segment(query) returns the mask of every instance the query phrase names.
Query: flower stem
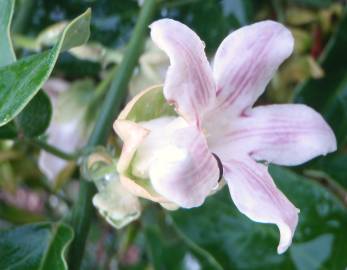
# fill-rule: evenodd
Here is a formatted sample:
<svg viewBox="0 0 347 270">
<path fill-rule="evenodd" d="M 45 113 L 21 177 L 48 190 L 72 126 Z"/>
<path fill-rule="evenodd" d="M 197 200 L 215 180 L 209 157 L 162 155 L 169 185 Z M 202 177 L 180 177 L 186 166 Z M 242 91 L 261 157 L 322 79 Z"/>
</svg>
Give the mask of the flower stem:
<svg viewBox="0 0 347 270">
<path fill-rule="evenodd" d="M 102 109 L 98 116 L 94 130 L 89 139 L 88 147 L 92 147 L 101 144 L 105 144 L 108 136 L 111 130 L 112 124 L 120 109 L 120 107 L 126 96 L 128 84 L 143 48 L 148 26 L 154 15 L 156 4 L 156 0 L 146 0 L 141 10 L 134 30 L 124 57 L 117 70 L 117 74 L 112 82 L 102 105 Z M 69 269 L 79 270 L 80 267 L 90 226 L 92 216 L 94 212 L 91 199 L 95 192 L 95 188 L 93 184 L 81 179 L 80 184 L 79 196 L 72 211 L 72 215 L 70 221 L 75 233 L 75 237 L 70 247 L 69 256 Z"/>
<path fill-rule="evenodd" d="M 62 159 L 67 160 L 75 160 L 78 158 L 78 154 L 74 153 L 67 153 L 37 138 L 32 138 L 34 139 L 27 139 L 26 141 L 31 144 L 37 146 L 42 149 L 49 153 L 54 155 Z"/>
<path fill-rule="evenodd" d="M 104 79 L 100 82 L 96 88 L 95 93 L 96 93 L 95 100 L 98 101 L 105 93 L 109 88 L 109 84 L 110 85 L 118 70 L 118 66 L 116 65 L 115 64 L 107 74 Z"/>
<path fill-rule="evenodd" d="M 284 23 L 285 19 L 285 15 L 283 7 L 283 4 L 281 0 L 272 0 L 272 4 L 276 14 L 277 20 L 282 23 Z"/>
</svg>

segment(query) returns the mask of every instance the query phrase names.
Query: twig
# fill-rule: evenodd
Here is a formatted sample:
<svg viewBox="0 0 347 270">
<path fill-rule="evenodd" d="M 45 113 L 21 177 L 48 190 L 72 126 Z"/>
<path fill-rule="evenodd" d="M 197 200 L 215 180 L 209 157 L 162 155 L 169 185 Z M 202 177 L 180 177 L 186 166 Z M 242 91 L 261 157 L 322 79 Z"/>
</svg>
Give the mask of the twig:
<svg viewBox="0 0 347 270">
<path fill-rule="evenodd" d="M 306 176 L 311 180 L 317 183 L 322 186 L 337 197 L 343 205 L 346 209 L 347 207 L 347 191 L 338 183 L 330 177 L 330 176 L 323 172 L 312 170 L 306 170 L 302 173 Z"/>
<path fill-rule="evenodd" d="M 40 139 L 36 138 L 28 139 L 30 138 L 25 138 L 24 141 L 28 143 L 36 146 L 40 148 L 41 149 L 45 150 L 45 151 L 58 157 L 65 160 L 75 160 L 79 157 L 79 153 L 67 153 L 55 147 Z"/>
</svg>

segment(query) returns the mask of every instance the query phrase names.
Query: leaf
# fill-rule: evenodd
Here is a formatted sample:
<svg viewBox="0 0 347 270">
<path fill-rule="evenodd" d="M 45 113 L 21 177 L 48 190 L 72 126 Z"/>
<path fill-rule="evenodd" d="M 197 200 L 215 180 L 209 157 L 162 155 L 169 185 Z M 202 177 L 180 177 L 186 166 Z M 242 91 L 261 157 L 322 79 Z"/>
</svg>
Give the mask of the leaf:
<svg viewBox="0 0 347 270">
<path fill-rule="evenodd" d="M 82 44 L 88 40 L 90 32 L 89 28 L 91 13 L 89 9 L 70 23 L 63 32 L 57 44 L 52 49 L 20 60 L 11 65 L 0 68 L 0 126 L 4 125 L 16 116 L 24 108 L 40 89 L 51 73 L 60 52 Z"/>
<path fill-rule="evenodd" d="M 22 131 L 26 137 L 35 137 L 43 134 L 48 127 L 51 119 L 52 113 L 52 106 L 49 98 L 45 92 L 39 91 L 35 96 L 18 116 L 17 121 L 18 126 Z"/>
<path fill-rule="evenodd" d="M 0 269 L 22 270 L 64 270 L 68 268 L 65 260 L 65 254 L 66 249 L 73 238 L 73 230 L 68 226 L 61 223 L 37 223 L 15 228 L 11 230 L 0 232 Z"/>
<path fill-rule="evenodd" d="M 150 227 L 145 229 L 146 248 L 148 255 L 153 265 L 153 269 L 189 269 L 186 264 L 196 264 L 200 266 L 200 264 L 198 260 L 182 242 L 180 239 L 171 234 L 166 234 L 162 231 L 160 227 L 156 226 Z"/>
<path fill-rule="evenodd" d="M 12 205 L 10 205 L 4 202 L 0 202 L 0 219 L 8 221 L 13 224 L 22 224 L 34 222 L 39 222 L 44 221 L 47 219 L 43 216 L 27 211 L 28 210 L 18 208 Z"/>
<path fill-rule="evenodd" d="M 41 91 L 33 98 L 25 109 L 18 115 L 18 119 L 17 123 L 22 130 L 24 134 L 29 137 L 32 137 L 40 135 L 48 128 L 49 124 L 52 114 L 52 106 L 50 101 L 48 97 L 45 93 Z M 4 12 L 5 16 L 3 17 L 8 20 L 5 20 L 1 25 L 8 26 L 7 31 L 0 32 L 8 35 L 1 40 L 5 42 L 3 46 L 4 50 L 4 54 L 11 56 L 9 60 L 2 65 L 14 63 L 15 59 L 9 33 L 9 27 L 13 12 L 14 0 L 5 0 L 0 3 L 5 6 L 0 11 L 0 12 Z M 16 127 L 12 121 L 10 123 L 0 128 L 0 139 L 14 139 L 17 135 L 17 131 Z M 45 35 L 46 32 L 42 33 L 37 39 L 43 42 L 46 41 L 45 37 L 50 36 L 52 40 L 52 32 L 57 33 L 52 30 Z M 60 25 L 66 25 L 65 21 L 64 23 L 59 23 L 60 29 L 62 26 Z M 0 66 L 2 62 L 0 58 Z"/>
<path fill-rule="evenodd" d="M 0 127 L 0 139 L 12 139 L 16 137 L 17 135 L 17 129 L 14 122 L 10 122 L 5 125 Z"/>
<path fill-rule="evenodd" d="M 319 160 L 317 164 L 317 168 L 324 171 L 327 174 L 340 184 L 344 186 L 347 190 L 347 172 L 346 168 L 347 160 L 347 156 L 346 154 L 342 154 L 340 155 L 331 155 L 327 157 L 324 159 Z"/>
<path fill-rule="evenodd" d="M 346 67 L 347 59 L 347 55 L 345 51 L 347 46 L 347 8 L 345 8 L 343 17 L 339 25 L 334 34 L 329 41 L 319 61 L 325 73 L 324 77 L 320 79 L 311 79 L 298 86 L 294 100 L 300 103 L 304 103 L 314 108 L 323 114 L 335 132 L 339 145 L 345 144 L 347 139 L 347 71 Z"/>
<path fill-rule="evenodd" d="M 172 220 L 163 215 L 161 217 L 162 211 L 152 211 L 155 209 L 146 210 L 145 216 L 142 220 L 145 225 L 144 226 L 143 232 L 145 240 L 145 246 L 147 255 L 152 264 L 154 269 L 164 269 L 168 270 L 181 269 L 212 269 L 221 270 L 222 268 L 209 253 L 196 246 L 195 244 L 188 240 L 179 232 L 175 226 L 172 226 Z"/>
<path fill-rule="evenodd" d="M 13 49 L 11 40 L 10 35 L 10 27 L 13 14 L 15 0 L 3 0 L 1 1 L 0 2 L 0 67 L 10 64 L 14 62 L 16 57 Z"/>
<path fill-rule="evenodd" d="M 345 210 L 333 196 L 324 189 L 301 176 L 295 174 L 288 170 L 277 167 L 271 167 L 271 173 L 280 188 L 301 211 L 299 223 L 291 248 L 283 255 L 277 255 L 276 250 L 279 239 L 279 233 L 274 225 L 256 223 L 250 220 L 239 212 L 231 201 L 227 188 L 220 192 L 210 197 L 202 207 L 189 210 L 180 210 L 172 213 L 173 220 L 182 232 L 200 246 L 212 254 L 222 265 L 226 269 L 296 269 L 300 270 L 329 269 L 344 269 L 347 264 L 347 257 L 340 255 L 345 253 L 347 238 L 347 218 L 345 214 Z"/>
</svg>

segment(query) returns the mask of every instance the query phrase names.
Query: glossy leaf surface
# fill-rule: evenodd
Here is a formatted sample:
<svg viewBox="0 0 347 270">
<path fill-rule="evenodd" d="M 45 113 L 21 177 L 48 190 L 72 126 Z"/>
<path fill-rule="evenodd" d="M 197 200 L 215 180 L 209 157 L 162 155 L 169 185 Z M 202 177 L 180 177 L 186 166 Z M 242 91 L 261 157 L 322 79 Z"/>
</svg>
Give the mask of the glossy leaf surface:
<svg viewBox="0 0 347 270">
<path fill-rule="evenodd" d="M 10 27 L 13 14 L 14 6 L 14 0 L 3 0 L 1 1 L 0 2 L 0 67 L 13 63 L 15 60 L 15 55 L 13 50 L 12 45 L 10 34 Z"/>
<path fill-rule="evenodd" d="M 44 223 L 38 223 L 15 228 L 11 230 L 0 232 L 0 269 L 23 270 L 63 270 L 67 269 L 64 253 L 73 237 L 73 232 L 71 228 L 64 224 Z"/>
<path fill-rule="evenodd" d="M 172 222 L 171 218 L 165 215 L 161 212 L 156 212 L 156 217 L 153 210 L 149 216 L 150 211 L 147 211 L 144 215 L 145 224 L 143 232 L 144 236 L 144 242 L 147 256 L 152 264 L 154 269 L 165 269 L 169 270 L 182 269 L 212 269 L 223 270 L 222 266 L 205 250 L 199 247 L 190 240 L 186 238 Z"/>
<path fill-rule="evenodd" d="M 89 39 L 90 10 L 87 10 L 86 12 L 71 22 L 65 29 L 56 45 L 50 50 L 24 58 L 10 65 L 0 68 L 0 126 L 4 125 L 15 117 L 35 95 L 49 76 L 56 62 L 58 56 L 60 52 L 85 43 Z"/>
</svg>

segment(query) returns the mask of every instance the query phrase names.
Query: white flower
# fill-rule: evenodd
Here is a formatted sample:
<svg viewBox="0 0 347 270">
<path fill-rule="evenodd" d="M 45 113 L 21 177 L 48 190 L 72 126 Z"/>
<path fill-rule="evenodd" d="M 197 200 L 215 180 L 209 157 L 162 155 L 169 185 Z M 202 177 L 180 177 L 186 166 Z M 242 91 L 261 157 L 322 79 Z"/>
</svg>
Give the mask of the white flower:
<svg viewBox="0 0 347 270">
<path fill-rule="evenodd" d="M 128 105 L 115 124 L 115 129 L 124 141 L 124 147 L 118 168 L 121 174 L 130 169 L 133 176 L 142 179 L 149 179 L 151 188 L 168 202 L 187 208 L 200 206 L 208 195 L 217 187 L 221 171 L 229 188 L 232 199 L 239 210 L 253 220 L 259 222 L 276 224 L 280 231 L 281 237 L 277 253 L 283 253 L 290 245 L 298 220 L 298 210 L 276 187 L 263 161 L 281 165 L 299 165 L 319 155 L 323 155 L 336 150 L 336 139 L 330 128 L 319 114 L 307 106 L 297 104 L 260 106 L 252 108 L 255 102 L 263 92 L 279 66 L 292 53 L 294 42 L 291 33 L 281 24 L 271 21 L 265 21 L 241 28 L 227 36 L 218 49 L 212 69 L 204 52 L 204 44 L 194 32 L 186 26 L 174 20 L 165 19 L 154 22 L 151 26 L 151 35 L 154 42 L 169 55 L 171 65 L 167 73 L 163 91 L 167 102 L 174 105 L 178 116 L 168 116 L 139 123 L 132 122 L 124 117 L 130 110 Z M 122 181 L 129 186 L 130 181 Z"/>
</svg>

